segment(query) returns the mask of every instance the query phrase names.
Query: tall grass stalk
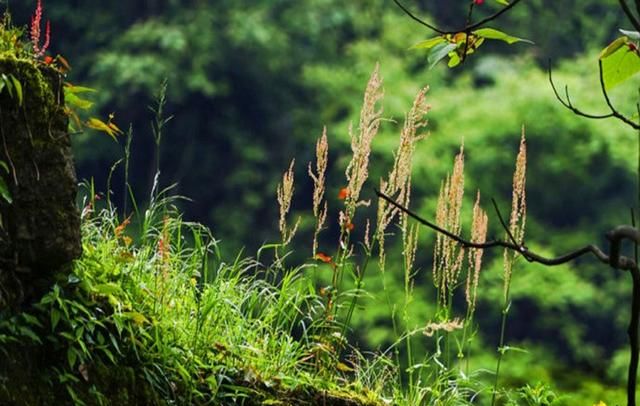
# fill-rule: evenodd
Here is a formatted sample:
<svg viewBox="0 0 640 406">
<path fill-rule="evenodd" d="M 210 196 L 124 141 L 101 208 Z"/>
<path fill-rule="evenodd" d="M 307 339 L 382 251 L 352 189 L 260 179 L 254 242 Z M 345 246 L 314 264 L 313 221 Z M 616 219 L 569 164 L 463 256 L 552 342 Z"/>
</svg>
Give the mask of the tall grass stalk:
<svg viewBox="0 0 640 406">
<path fill-rule="evenodd" d="M 526 194 L 525 190 L 526 180 L 526 143 L 524 127 L 523 127 L 513 180 L 512 205 L 510 219 L 507 231 L 509 240 L 515 244 L 522 245 L 524 242 L 524 234 L 526 222 Z M 504 271 L 503 278 L 504 282 L 503 295 L 503 303 L 501 319 L 500 340 L 498 348 L 498 359 L 496 364 L 495 377 L 491 405 L 495 404 L 498 388 L 500 374 L 500 370 L 502 359 L 506 351 L 505 344 L 505 334 L 507 317 L 511 306 L 510 297 L 510 292 L 513 263 L 519 255 L 511 250 L 504 250 Z"/>
</svg>

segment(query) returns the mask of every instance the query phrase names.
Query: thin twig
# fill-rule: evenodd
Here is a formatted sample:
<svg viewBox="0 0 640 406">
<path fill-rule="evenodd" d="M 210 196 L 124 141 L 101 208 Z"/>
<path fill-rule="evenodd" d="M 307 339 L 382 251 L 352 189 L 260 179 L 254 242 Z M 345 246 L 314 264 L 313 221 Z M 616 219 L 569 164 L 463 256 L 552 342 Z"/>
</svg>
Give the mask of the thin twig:
<svg viewBox="0 0 640 406">
<path fill-rule="evenodd" d="M 640 130 L 640 125 L 634 122 L 619 112 L 612 104 L 606 89 L 603 75 L 603 71 L 602 60 L 599 60 L 598 64 L 599 68 L 599 77 L 601 89 L 605 100 L 607 104 L 611 111 L 613 117 L 615 117 L 622 121 L 626 124 L 637 130 Z"/>
<path fill-rule="evenodd" d="M 628 6 L 626 2 L 626 0 L 619 0 L 620 5 L 629 20 L 634 27 L 637 31 L 640 31 L 640 22 L 633 14 L 631 10 Z M 639 12 L 640 14 L 640 9 Z"/>
<path fill-rule="evenodd" d="M 428 23 L 416 16 L 409 10 L 404 6 L 397 0 L 393 0 L 396 5 L 401 9 L 410 17 L 417 22 L 438 33 L 442 35 L 446 34 L 447 32 L 433 25 Z"/>
<path fill-rule="evenodd" d="M 483 19 L 473 24 L 466 26 L 462 31 L 471 31 L 482 26 L 491 21 L 497 18 L 501 15 L 508 11 L 522 0 L 514 0 L 508 5 L 503 8 L 494 14 Z M 456 33 L 454 32 L 448 32 L 451 33 Z"/>
<path fill-rule="evenodd" d="M 506 232 L 509 238 L 514 245 L 518 245 L 518 243 L 511 232 L 510 228 L 509 227 L 506 223 L 500 211 L 496 201 L 492 197 L 492 202 L 497 215 L 501 224 L 503 228 Z"/>
<path fill-rule="evenodd" d="M 552 70 L 549 64 L 548 73 L 548 78 L 555 96 L 558 101 L 566 108 L 570 110 L 575 114 L 584 117 L 592 119 L 605 119 L 610 118 L 615 116 L 611 113 L 607 114 L 602 114 L 598 115 L 594 114 L 586 113 L 575 107 L 571 101 L 569 94 L 568 88 L 569 87 L 565 86 L 565 94 L 566 100 L 562 98 L 559 94 L 552 77 Z"/>
</svg>

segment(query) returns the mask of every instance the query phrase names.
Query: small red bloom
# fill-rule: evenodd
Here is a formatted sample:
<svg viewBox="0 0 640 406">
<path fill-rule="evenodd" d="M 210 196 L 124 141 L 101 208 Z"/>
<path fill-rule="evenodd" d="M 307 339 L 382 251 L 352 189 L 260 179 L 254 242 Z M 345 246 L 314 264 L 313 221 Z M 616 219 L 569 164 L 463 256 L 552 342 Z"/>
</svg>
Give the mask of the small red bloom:
<svg viewBox="0 0 640 406">
<path fill-rule="evenodd" d="M 349 195 L 349 191 L 348 188 L 344 187 L 345 188 L 341 188 L 338 194 L 338 198 L 341 200 L 345 200 Z"/>
<path fill-rule="evenodd" d="M 48 65 L 52 64 L 54 60 L 54 58 L 50 56 L 45 56 L 44 59 L 44 63 Z"/>
<path fill-rule="evenodd" d="M 484 2 L 484 0 L 473 0 L 474 4 L 478 5 L 482 5 Z"/>
</svg>

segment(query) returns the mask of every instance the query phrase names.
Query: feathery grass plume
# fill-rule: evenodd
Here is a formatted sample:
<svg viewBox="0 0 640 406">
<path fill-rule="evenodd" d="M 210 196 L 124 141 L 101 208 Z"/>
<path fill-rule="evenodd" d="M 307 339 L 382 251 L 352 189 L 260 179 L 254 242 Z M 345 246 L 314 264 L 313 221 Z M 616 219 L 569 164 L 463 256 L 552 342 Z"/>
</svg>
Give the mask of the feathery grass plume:
<svg viewBox="0 0 640 406">
<path fill-rule="evenodd" d="M 513 178 L 512 207 L 509 225 L 509 229 L 516 243 L 521 244 L 524 242 L 524 235 L 526 220 L 526 195 L 525 191 L 526 175 L 526 142 L 524 126 L 523 125 L 519 151 L 516 160 L 516 166 Z M 513 251 L 504 249 L 504 294 L 505 300 L 508 296 L 512 271 L 513 261 L 518 254 Z"/>
<path fill-rule="evenodd" d="M 328 163 L 328 150 L 327 131 L 325 126 L 322 135 L 316 142 L 316 173 L 312 169 L 312 163 L 308 163 L 308 174 L 312 179 L 314 184 L 313 199 L 313 212 L 316 222 L 313 241 L 313 256 L 316 256 L 318 245 L 318 236 L 322 229 L 327 217 L 327 203 L 325 199 L 323 206 L 323 201 L 325 190 L 326 171 Z"/>
<path fill-rule="evenodd" d="M 470 314 L 475 310 L 479 277 L 482 263 L 483 249 L 470 248 L 468 255 L 469 264 L 467 277 L 465 295 Z M 473 209 L 473 213 L 471 235 L 471 241 L 475 243 L 485 243 L 488 226 L 488 217 L 486 213 L 480 206 L 480 191 L 478 190 L 476 200 Z"/>
<path fill-rule="evenodd" d="M 402 253 L 404 261 L 405 275 L 405 290 L 407 294 L 410 294 L 413 289 L 411 278 L 413 277 L 413 266 L 415 262 L 417 248 L 418 242 L 419 228 L 418 224 L 408 225 L 408 217 L 405 213 L 402 227 L 403 241 L 403 248 Z"/>
<path fill-rule="evenodd" d="M 380 125 L 382 114 L 382 107 L 377 109 L 377 104 L 382 100 L 384 93 L 382 87 L 383 81 L 379 74 L 379 65 L 376 64 L 366 88 L 364 96 L 364 100 L 359 123 L 358 134 L 355 134 L 350 124 L 349 132 L 353 154 L 351 160 L 347 167 L 345 172 L 348 183 L 347 187 L 346 204 L 349 217 L 353 218 L 357 206 L 363 204 L 368 204 L 363 201 L 359 201 L 360 192 L 368 176 L 368 168 L 372 142 L 378 131 Z"/>
<path fill-rule="evenodd" d="M 294 175 L 293 170 L 295 162 L 295 159 L 293 159 L 287 171 L 283 175 L 282 183 L 277 186 L 277 200 L 279 204 L 280 213 L 279 222 L 279 229 L 282 237 L 282 241 L 285 245 L 289 243 L 293 237 L 297 229 L 300 220 L 298 220 L 292 229 L 289 229 L 286 222 L 286 216 L 289 212 L 294 190 Z"/>
<path fill-rule="evenodd" d="M 456 235 L 460 235 L 461 227 L 460 215 L 464 191 L 464 145 L 460 146 L 460 151 L 455 158 L 453 172 L 447 176 L 440 189 L 436 213 L 436 224 L 442 228 Z M 445 306 L 450 289 L 455 285 L 461 269 L 464 256 L 464 249 L 455 241 L 439 233 L 436 238 L 433 266 L 434 283 L 439 293 L 441 303 Z"/>
<path fill-rule="evenodd" d="M 407 208 L 410 202 L 411 172 L 413 155 L 418 141 L 424 139 L 429 134 L 418 134 L 419 130 L 427 125 L 426 115 L 431 107 L 426 101 L 427 86 L 419 91 L 414 100 L 412 108 L 406 115 L 400 138 L 400 143 L 395 155 L 393 167 L 388 176 L 387 180 L 381 179 L 380 184 L 380 191 L 388 196 L 394 196 L 400 204 Z M 384 269 L 385 255 L 385 230 L 392 221 L 399 210 L 382 199 L 379 199 L 377 215 L 376 238 L 378 242 L 380 252 L 379 257 L 381 269 Z"/>
<path fill-rule="evenodd" d="M 437 331 L 441 331 L 452 332 L 452 331 L 462 329 L 464 325 L 464 320 L 460 320 L 459 318 L 455 318 L 452 320 L 437 323 L 433 322 L 429 323 L 423 330 L 423 334 L 431 338 Z"/>
</svg>

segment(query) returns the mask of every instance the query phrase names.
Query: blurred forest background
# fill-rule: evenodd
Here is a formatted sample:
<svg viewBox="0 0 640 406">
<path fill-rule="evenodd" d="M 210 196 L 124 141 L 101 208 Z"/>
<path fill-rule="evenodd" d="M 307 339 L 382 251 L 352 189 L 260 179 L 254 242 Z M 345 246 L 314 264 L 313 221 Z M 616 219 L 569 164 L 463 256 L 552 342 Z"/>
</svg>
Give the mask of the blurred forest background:
<svg viewBox="0 0 640 406">
<path fill-rule="evenodd" d="M 328 185 L 330 204 L 329 230 L 320 245 L 329 250 L 336 242 L 338 191 L 345 185 L 344 172 L 350 154 L 348 124 L 357 120 L 366 80 L 378 61 L 385 81 L 385 116 L 398 122 L 386 121 L 375 144 L 370 179 L 375 180 L 389 171 L 403 116 L 420 86 L 430 85 L 429 138 L 417 149 L 413 184 L 413 208 L 427 218 L 433 218 L 440 183 L 463 139 L 467 157 L 466 210 L 468 214 L 477 188 L 481 189 L 487 210 L 491 196 L 507 211 L 511 196 L 511 178 L 522 124 L 526 127 L 529 149 L 527 242 L 534 248 L 551 256 L 591 242 L 602 243 L 604 232 L 614 225 L 630 222 L 630 209 L 636 203 L 637 134 L 615 121 L 592 121 L 574 116 L 555 100 L 545 72 L 550 62 L 559 85 L 568 84 L 574 102 L 586 110 L 605 111 L 597 78 L 597 53 L 625 27 L 616 0 L 526 0 L 491 26 L 532 41 L 536 44 L 488 44 L 459 68 L 449 70 L 442 64 L 430 70 L 424 52 L 407 48 L 433 35 L 404 15 L 390 0 L 131 0 L 124 2 L 47 0 L 44 7 L 52 25 L 52 54 L 61 54 L 72 64 L 69 81 L 99 89 L 94 98 L 103 117 L 114 111 L 117 124 L 125 130 L 130 123 L 134 132 L 130 178 L 137 198 L 144 202 L 152 183 L 157 158 L 161 164 L 160 185 L 178 184 L 176 192 L 194 200 L 183 204 L 185 218 L 210 225 L 226 256 L 233 258 L 242 247 L 251 256 L 263 243 L 278 241 L 275 188 L 292 157 L 296 158 L 296 195 L 292 210 L 306 220 L 292 245 L 300 261 L 310 258 L 312 186 L 305 165 L 314 158 L 314 142 L 327 125 L 330 147 Z M 631 286 L 627 275 L 616 273 L 589 259 L 555 268 L 517 262 L 512 287 L 513 302 L 507 329 L 507 343 L 527 350 L 506 355 L 504 376 L 514 384 L 544 380 L 564 391 L 585 394 L 583 405 L 598 398 L 620 399 L 627 368 L 626 328 Z M 477 368 L 493 368 L 498 339 L 502 289 L 501 252 L 490 253 L 481 282 Z M 73 136 L 79 179 L 94 178 L 98 188 L 104 191 L 110 166 L 123 156 L 124 138 L 118 143 L 100 133 Z M 353 339 L 366 348 L 383 348 L 394 340 L 386 307 L 375 305 L 375 295 L 358 312 Z M 416 325 L 424 325 L 432 316 L 434 299 L 430 264 L 434 234 L 424 229 L 418 256 L 420 268 L 413 307 Z M 406 0 L 405 4 L 426 19 L 448 28 L 463 27 L 468 2 L 443 0 Z M 158 158 L 149 125 L 153 115 L 148 109 L 164 78 L 168 78 L 167 114 L 175 117 L 167 124 Z M 613 97 L 625 113 L 634 114 L 637 86 L 614 90 Z M 16 22 L 28 21 L 36 1 L 10 1 L 9 6 Z M 113 176 L 114 201 L 122 201 L 123 175 L 120 167 Z M 364 287 L 374 293 L 380 288 L 378 275 L 371 271 Z M 494 214 L 489 209 L 492 235 L 501 233 Z M 368 185 L 364 198 L 373 198 L 375 182 Z M 395 283 L 401 296 L 403 274 L 399 271 Z M 485 1 L 486 13 L 499 6 Z M 355 218 L 356 230 L 365 229 Z"/>
</svg>

